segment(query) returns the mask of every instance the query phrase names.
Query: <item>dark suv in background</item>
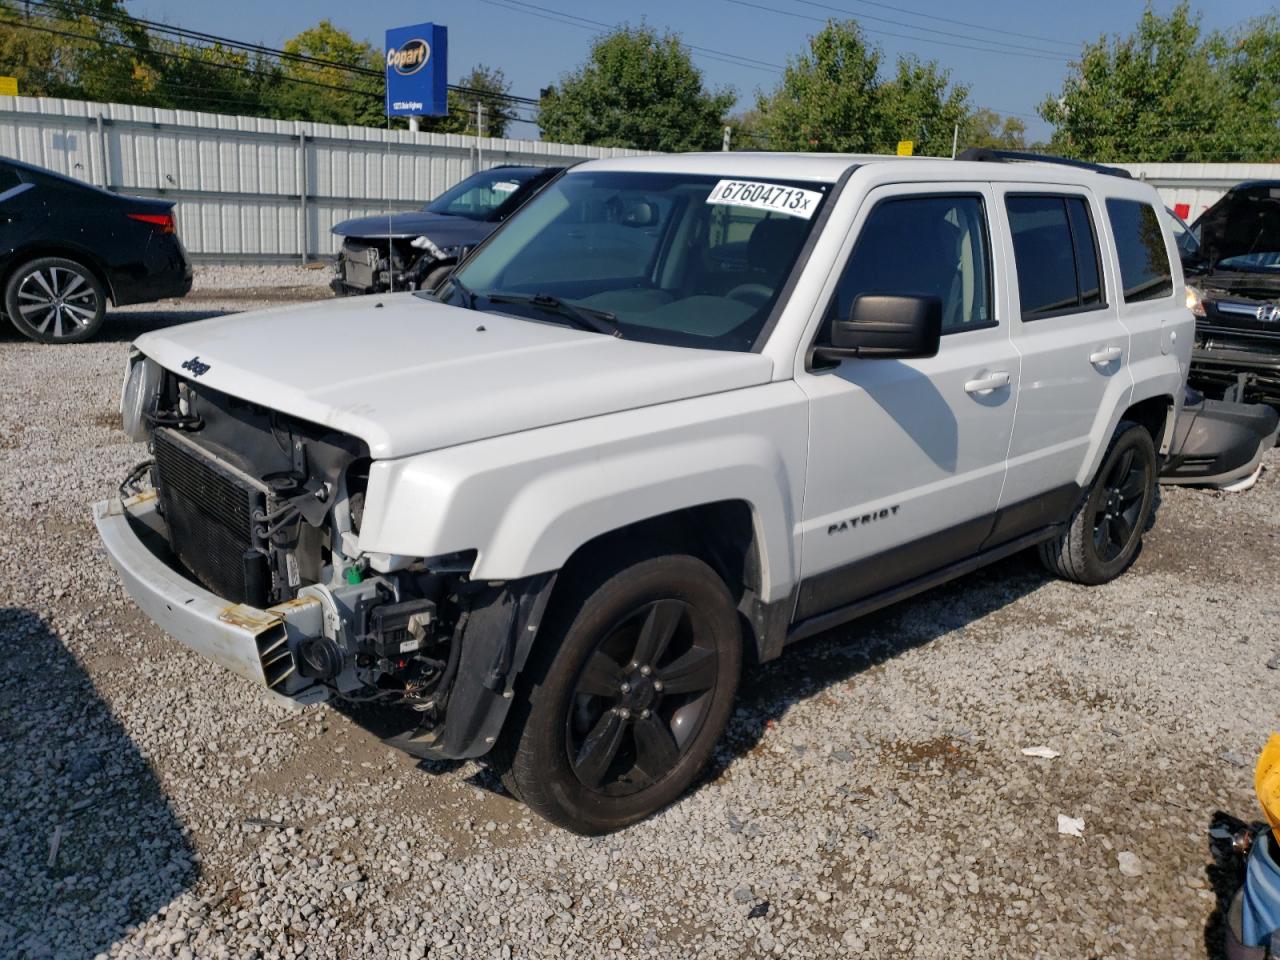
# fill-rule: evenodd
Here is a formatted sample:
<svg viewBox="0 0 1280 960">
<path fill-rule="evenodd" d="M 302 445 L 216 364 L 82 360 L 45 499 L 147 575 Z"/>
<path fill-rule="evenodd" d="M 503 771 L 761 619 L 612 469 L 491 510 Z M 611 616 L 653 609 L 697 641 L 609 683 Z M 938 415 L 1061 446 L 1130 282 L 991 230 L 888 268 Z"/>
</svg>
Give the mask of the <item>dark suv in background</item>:
<svg viewBox="0 0 1280 960">
<path fill-rule="evenodd" d="M 503 165 L 469 176 L 415 212 L 389 213 L 345 220 L 332 228 L 334 234 L 344 238 L 331 288 L 339 295 L 379 293 L 391 290 L 434 289 L 473 247 L 489 236 L 508 217 L 564 168 Z"/>
<path fill-rule="evenodd" d="M 43 343 L 79 342 L 93 336 L 103 324 L 108 299 L 116 306 L 185 295 L 192 286 L 192 268 L 176 232 L 172 202 L 119 195 L 44 169 L 7 158 L 0 158 L 0 282 L 4 313 L 19 333 Z"/>
<path fill-rule="evenodd" d="M 1253 181 L 1237 184 L 1200 216 L 1178 242 L 1188 286 L 1188 304 L 1197 318 L 1195 346 L 1189 379 L 1190 385 L 1213 397 L 1249 403 L 1266 403 L 1280 409 L 1280 181 Z"/>
</svg>

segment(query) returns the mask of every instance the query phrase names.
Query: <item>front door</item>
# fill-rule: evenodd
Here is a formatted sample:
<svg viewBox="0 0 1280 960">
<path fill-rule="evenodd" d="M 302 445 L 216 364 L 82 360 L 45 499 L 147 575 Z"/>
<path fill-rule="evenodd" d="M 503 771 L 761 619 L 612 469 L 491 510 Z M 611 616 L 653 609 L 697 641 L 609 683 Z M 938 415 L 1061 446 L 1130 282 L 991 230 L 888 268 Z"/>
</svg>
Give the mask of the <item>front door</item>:
<svg viewBox="0 0 1280 960">
<path fill-rule="evenodd" d="M 1003 271 L 992 254 L 990 210 L 994 195 L 984 183 L 885 187 L 870 194 L 847 245 L 845 265 L 835 285 L 818 336 L 821 343 L 834 317 L 846 317 L 858 294 L 908 294 L 938 296 L 944 311 L 939 354 L 926 360 L 848 359 L 824 369 L 812 365 L 796 377 L 810 399 L 810 453 L 802 521 L 801 589 L 795 618 L 801 619 L 857 601 L 976 552 L 991 529 L 1002 486 L 1020 376 L 1019 357 L 1010 339 Z"/>
</svg>

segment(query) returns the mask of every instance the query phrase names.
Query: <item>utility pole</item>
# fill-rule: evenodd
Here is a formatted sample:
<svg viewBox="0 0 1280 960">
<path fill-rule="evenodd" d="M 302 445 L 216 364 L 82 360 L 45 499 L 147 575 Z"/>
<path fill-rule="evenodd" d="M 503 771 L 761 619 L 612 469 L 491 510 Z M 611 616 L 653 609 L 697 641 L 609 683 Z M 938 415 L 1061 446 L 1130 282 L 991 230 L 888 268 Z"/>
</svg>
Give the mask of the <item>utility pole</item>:
<svg viewBox="0 0 1280 960">
<path fill-rule="evenodd" d="M 723 127 L 722 146 L 722 151 L 727 152 L 730 150 L 731 134 L 732 127 L 728 126 Z"/>
<path fill-rule="evenodd" d="M 957 154 L 958 140 L 958 131 L 959 127 L 957 122 L 954 127 L 953 132 L 953 140 L 951 158 L 954 160 Z"/>
<path fill-rule="evenodd" d="M 482 167 L 482 147 L 480 140 L 484 135 L 484 106 L 482 102 L 477 101 L 476 108 L 476 119 L 477 141 L 476 145 L 477 157 L 477 173 Z"/>
</svg>

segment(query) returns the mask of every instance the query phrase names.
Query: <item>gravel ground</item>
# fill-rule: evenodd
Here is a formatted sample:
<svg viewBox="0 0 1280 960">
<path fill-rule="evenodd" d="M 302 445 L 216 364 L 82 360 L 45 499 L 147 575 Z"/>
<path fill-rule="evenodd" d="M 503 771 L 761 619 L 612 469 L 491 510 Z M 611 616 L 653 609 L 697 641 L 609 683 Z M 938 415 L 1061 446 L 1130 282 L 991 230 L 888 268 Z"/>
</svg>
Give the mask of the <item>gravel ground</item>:
<svg viewBox="0 0 1280 960">
<path fill-rule="evenodd" d="M 291 713 L 163 636 L 128 602 L 95 539 L 88 512 L 144 454 L 119 435 L 115 410 L 128 341 L 149 328 L 271 300 L 283 288 L 323 295 L 324 270 L 225 268 L 203 271 L 191 300 L 118 312 L 97 343 L 49 349 L 0 333 L 0 506 L 0 563 L 9 585 L 0 599 L 0 649 L 9 667 L 0 678 L 0 957 L 756 957 L 1216 957 L 1220 878 L 1207 833 L 1219 812 L 1255 819 L 1251 762 L 1275 723 L 1280 661 L 1280 455 L 1251 492 L 1232 495 L 1169 489 L 1142 556 L 1120 581 L 1092 590 L 1050 580 L 1022 556 L 790 650 L 781 661 L 749 670 L 728 738 L 704 784 L 669 811 L 617 835 L 585 840 L 550 828 L 507 797 L 479 764 L 422 764 L 385 747 L 355 718 L 323 705 Z M 1084 820 L 1081 839 L 1058 834 L 1059 814 Z M 1054 760 L 1023 756 L 1020 749 L 1041 744 L 1061 753 Z"/>
</svg>

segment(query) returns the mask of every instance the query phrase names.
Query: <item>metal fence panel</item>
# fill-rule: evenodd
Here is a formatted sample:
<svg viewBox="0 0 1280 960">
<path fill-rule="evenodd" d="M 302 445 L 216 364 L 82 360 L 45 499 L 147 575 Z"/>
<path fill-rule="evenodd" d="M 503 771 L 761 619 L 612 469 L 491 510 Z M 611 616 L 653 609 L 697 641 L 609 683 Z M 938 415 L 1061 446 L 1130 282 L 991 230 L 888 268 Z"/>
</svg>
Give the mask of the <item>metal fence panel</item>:
<svg viewBox="0 0 1280 960">
<path fill-rule="evenodd" d="M 1232 186 L 1245 180 L 1280 180 L 1280 164 L 1260 163 L 1141 163 L 1137 164 L 1115 164 L 1156 187 L 1166 205 L 1191 222 L 1215 202 Z"/>
<path fill-rule="evenodd" d="M 329 229 L 343 219 L 390 210 L 412 209 L 479 169 L 503 163 L 555 164 L 587 158 L 635 155 L 642 151 L 510 139 L 469 137 L 214 114 L 52 98 L 0 97 L 0 153 L 115 191 L 175 200 L 180 233 L 193 258 L 203 260 L 287 260 L 332 255 L 338 246 Z"/>
</svg>

